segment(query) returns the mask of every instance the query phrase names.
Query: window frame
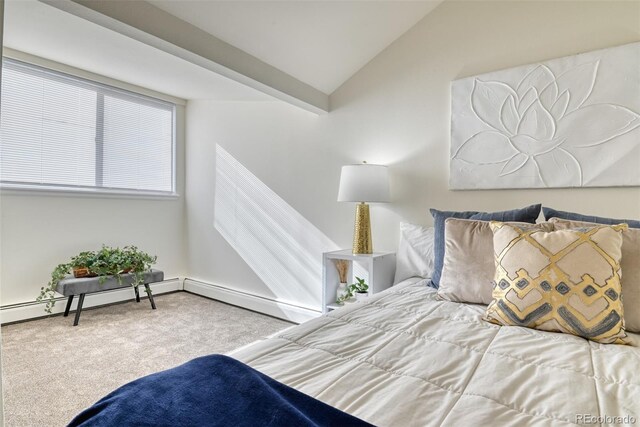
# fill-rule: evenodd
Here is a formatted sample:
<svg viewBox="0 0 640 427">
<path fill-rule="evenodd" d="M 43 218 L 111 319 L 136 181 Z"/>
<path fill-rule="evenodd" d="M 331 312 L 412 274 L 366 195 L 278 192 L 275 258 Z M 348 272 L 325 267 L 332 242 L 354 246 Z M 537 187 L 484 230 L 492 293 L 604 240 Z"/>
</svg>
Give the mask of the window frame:
<svg viewBox="0 0 640 427">
<path fill-rule="evenodd" d="M 6 63 L 17 66 L 28 72 L 34 69 L 50 76 L 54 81 L 72 82 L 75 86 L 89 88 L 97 91 L 99 95 L 104 94 L 128 101 L 134 100 L 139 103 L 154 106 L 163 106 L 172 113 L 171 148 L 171 191 L 136 189 L 117 187 L 90 186 L 46 183 L 36 183 L 0 180 L 0 194 L 66 195 L 83 197 L 92 196 L 99 196 L 150 199 L 175 199 L 179 197 L 177 190 L 177 158 L 178 152 L 177 148 L 178 138 L 177 120 L 179 103 L 164 98 L 174 98 L 170 96 L 162 97 L 156 97 L 134 91 L 129 88 L 124 88 L 113 84 L 114 80 L 107 77 L 79 70 L 77 74 L 67 71 L 74 68 L 69 66 L 57 67 L 50 67 L 47 60 L 37 61 L 30 61 L 19 57 L 9 56 L 5 54 L 2 58 L 2 67 Z M 100 113 L 96 110 L 96 124 Z M 139 88 L 147 92 L 155 92 L 144 88 Z M 136 87 L 126 83 L 122 86 Z M 37 71 L 33 74 L 39 75 Z M 36 62 L 45 62 L 41 64 Z"/>
</svg>

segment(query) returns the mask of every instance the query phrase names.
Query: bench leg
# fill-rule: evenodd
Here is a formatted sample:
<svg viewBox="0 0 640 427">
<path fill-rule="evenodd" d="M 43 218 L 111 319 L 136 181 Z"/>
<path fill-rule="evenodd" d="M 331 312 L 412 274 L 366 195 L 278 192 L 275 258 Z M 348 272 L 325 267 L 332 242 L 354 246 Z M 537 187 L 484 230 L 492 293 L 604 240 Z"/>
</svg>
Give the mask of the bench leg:
<svg viewBox="0 0 640 427">
<path fill-rule="evenodd" d="M 136 302 L 139 303 L 140 301 L 139 289 L 138 286 L 134 286 L 134 289 L 136 298 Z"/>
<path fill-rule="evenodd" d="M 78 304 L 75 316 L 75 318 L 73 326 L 77 326 L 78 325 L 82 309 L 82 307 L 84 300 L 85 294 L 80 294 L 79 297 Z"/>
<path fill-rule="evenodd" d="M 68 315 L 73 301 L 74 295 L 70 295 L 68 299 L 63 317 L 67 317 Z"/>
<path fill-rule="evenodd" d="M 156 309 L 156 306 L 154 301 L 153 296 L 151 292 L 149 284 L 145 284 L 144 287 L 145 285 L 146 292 L 150 301 L 152 308 L 152 309 Z"/>
</svg>

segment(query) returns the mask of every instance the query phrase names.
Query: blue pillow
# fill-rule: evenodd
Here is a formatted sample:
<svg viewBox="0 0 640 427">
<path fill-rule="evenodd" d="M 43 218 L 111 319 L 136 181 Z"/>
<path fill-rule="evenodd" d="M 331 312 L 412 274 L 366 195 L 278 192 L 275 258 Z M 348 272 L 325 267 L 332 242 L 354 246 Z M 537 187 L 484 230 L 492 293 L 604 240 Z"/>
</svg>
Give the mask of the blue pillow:
<svg viewBox="0 0 640 427">
<path fill-rule="evenodd" d="M 569 212 L 561 211 L 546 207 L 543 207 L 543 213 L 546 220 L 548 220 L 553 217 L 567 220 L 587 222 L 610 225 L 614 225 L 622 223 L 627 223 L 630 228 L 640 228 L 640 221 L 636 220 L 616 219 L 595 216 Z"/>
<path fill-rule="evenodd" d="M 434 270 L 431 281 L 433 287 L 438 288 L 444 261 L 445 249 L 445 220 L 448 218 L 471 219 L 487 221 L 505 221 L 535 223 L 540 213 L 542 205 L 536 204 L 520 209 L 490 213 L 473 211 L 456 212 L 452 211 L 441 211 L 434 209 L 429 209 L 434 219 Z"/>
</svg>

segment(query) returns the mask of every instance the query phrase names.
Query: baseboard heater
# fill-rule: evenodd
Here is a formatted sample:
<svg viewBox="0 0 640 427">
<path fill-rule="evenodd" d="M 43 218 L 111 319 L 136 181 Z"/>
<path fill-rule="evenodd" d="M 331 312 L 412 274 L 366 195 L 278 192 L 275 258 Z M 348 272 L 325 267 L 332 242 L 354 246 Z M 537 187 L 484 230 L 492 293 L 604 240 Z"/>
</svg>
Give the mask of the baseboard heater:
<svg viewBox="0 0 640 427">
<path fill-rule="evenodd" d="M 28 302 L 0 306 L 0 323 L 4 325 L 12 323 L 51 316 L 44 311 L 44 304 L 33 301 Z M 135 299 L 133 288 L 122 289 L 108 290 L 87 295 L 83 307 L 85 308 L 101 306 Z M 182 290 L 182 281 L 178 278 L 172 278 L 150 285 L 155 296 L 156 295 Z M 56 304 L 52 310 L 51 315 L 63 313 L 67 298 L 63 297 L 55 298 Z M 70 310 L 75 310 L 77 306 L 77 301 L 74 301 Z"/>
<path fill-rule="evenodd" d="M 297 305 L 282 301 L 242 291 L 221 285 L 206 282 L 195 279 L 186 278 L 184 281 L 184 290 L 188 292 L 203 296 L 254 311 L 296 323 L 302 323 L 306 321 L 321 316 L 321 310 L 306 306 Z"/>
<path fill-rule="evenodd" d="M 296 323 L 301 323 L 320 316 L 321 310 L 306 306 L 302 306 L 242 291 L 228 287 L 188 278 L 184 279 L 174 278 L 151 285 L 154 295 L 183 290 L 198 295 Z M 44 312 L 44 304 L 32 301 L 23 303 L 0 306 L 0 323 L 4 325 L 17 322 L 47 317 L 51 315 Z M 85 308 L 102 306 L 135 299 L 134 290 L 129 288 L 104 291 L 87 295 L 84 304 Z M 55 299 L 56 304 L 52 311 L 52 315 L 64 313 L 66 298 L 60 297 Z M 70 310 L 75 310 L 78 302 L 74 301 Z"/>
</svg>

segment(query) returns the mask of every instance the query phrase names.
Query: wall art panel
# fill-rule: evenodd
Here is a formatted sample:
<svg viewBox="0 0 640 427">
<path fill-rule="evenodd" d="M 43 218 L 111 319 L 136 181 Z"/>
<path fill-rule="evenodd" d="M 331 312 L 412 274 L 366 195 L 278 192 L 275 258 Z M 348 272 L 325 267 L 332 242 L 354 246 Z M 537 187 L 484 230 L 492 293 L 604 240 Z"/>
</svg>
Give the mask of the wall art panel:
<svg viewBox="0 0 640 427">
<path fill-rule="evenodd" d="M 452 83 L 452 125 L 450 172 L 450 189 L 463 189 L 640 186 L 640 42 L 484 74 L 457 80 Z"/>
</svg>

